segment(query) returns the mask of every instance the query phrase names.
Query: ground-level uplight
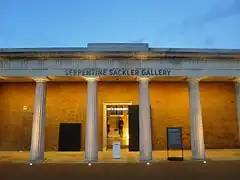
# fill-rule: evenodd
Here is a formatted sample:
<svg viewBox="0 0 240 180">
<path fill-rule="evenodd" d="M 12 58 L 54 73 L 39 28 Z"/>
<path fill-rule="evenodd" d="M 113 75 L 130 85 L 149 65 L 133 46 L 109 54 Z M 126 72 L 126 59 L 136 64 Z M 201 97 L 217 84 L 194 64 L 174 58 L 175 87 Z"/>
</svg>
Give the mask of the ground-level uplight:
<svg viewBox="0 0 240 180">
<path fill-rule="evenodd" d="M 205 164 L 208 162 L 204 161 L 202 162 Z"/>
<path fill-rule="evenodd" d="M 88 166 L 91 166 L 91 163 L 88 163 Z"/>
</svg>

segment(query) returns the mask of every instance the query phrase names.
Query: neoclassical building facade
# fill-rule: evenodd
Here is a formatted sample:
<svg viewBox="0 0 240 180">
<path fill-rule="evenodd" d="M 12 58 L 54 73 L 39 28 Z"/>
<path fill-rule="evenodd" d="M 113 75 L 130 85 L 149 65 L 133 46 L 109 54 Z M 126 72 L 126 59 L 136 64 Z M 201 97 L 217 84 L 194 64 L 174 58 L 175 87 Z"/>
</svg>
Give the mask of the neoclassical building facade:
<svg viewBox="0 0 240 180">
<path fill-rule="evenodd" d="M 112 104 L 111 108 L 115 110 L 123 104 L 128 105 L 128 127 L 129 133 L 126 137 L 128 142 L 129 149 L 139 150 L 139 159 L 143 161 L 152 161 L 152 151 L 166 149 L 167 144 L 166 127 L 182 127 L 182 140 L 184 149 L 191 149 L 193 159 L 205 159 L 205 149 L 239 148 L 240 132 L 240 50 L 214 49 L 202 49 L 152 48 L 146 43 L 90 43 L 87 47 L 79 48 L 34 48 L 0 49 L 0 150 L 9 151 L 30 151 L 30 161 L 44 161 L 44 151 L 58 151 L 62 148 L 66 151 L 85 151 L 85 158 L 87 162 L 98 161 L 98 151 L 105 151 L 107 147 L 107 132 L 108 117 L 105 107 Z M 77 128 L 61 128 L 61 124 L 82 125 Z M 78 132 L 74 136 L 73 132 Z"/>
</svg>

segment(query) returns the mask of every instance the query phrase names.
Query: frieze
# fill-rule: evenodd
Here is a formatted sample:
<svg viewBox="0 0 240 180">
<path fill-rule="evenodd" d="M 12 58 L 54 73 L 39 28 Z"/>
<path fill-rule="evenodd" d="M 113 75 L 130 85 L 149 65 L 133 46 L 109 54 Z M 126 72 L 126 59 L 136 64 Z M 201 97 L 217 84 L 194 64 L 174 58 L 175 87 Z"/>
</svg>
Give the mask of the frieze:
<svg viewBox="0 0 240 180">
<path fill-rule="evenodd" d="M 65 69 L 65 76 L 170 76 L 172 71 L 169 69 L 163 69 L 145 68 L 86 68 L 82 69 Z"/>
</svg>

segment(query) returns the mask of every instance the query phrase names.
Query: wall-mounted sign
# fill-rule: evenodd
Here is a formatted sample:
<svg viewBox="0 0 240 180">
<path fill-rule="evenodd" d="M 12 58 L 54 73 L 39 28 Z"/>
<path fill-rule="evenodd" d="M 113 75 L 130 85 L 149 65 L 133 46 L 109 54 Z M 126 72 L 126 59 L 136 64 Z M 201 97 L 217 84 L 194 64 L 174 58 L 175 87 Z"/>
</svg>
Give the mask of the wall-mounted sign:
<svg viewBox="0 0 240 180">
<path fill-rule="evenodd" d="M 85 68 L 83 69 L 65 69 L 65 76 L 170 76 L 172 71 L 169 69 L 161 69 L 143 68 L 109 68 L 111 69 L 105 68 Z"/>
</svg>

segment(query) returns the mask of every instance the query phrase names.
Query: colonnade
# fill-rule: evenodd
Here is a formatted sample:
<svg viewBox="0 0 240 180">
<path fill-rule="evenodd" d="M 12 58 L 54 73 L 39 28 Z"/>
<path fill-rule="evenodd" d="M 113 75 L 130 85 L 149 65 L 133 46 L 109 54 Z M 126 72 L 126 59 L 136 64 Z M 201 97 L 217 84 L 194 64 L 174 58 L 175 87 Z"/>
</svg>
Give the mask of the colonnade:
<svg viewBox="0 0 240 180">
<path fill-rule="evenodd" d="M 34 110 L 32 130 L 32 134 L 30 156 L 30 161 L 35 162 L 40 162 L 44 161 L 44 136 L 46 100 L 46 86 L 47 80 L 43 78 L 36 78 L 35 100 L 34 105 Z M 86 123 L 85 146 L 85 162 L 94 162 L 98 161 L 98 100 L 98 92 L 97 88 L 98 84 L 98 78 L 86 78 L 87 84 L 87 104 Z M 205 149 L 203 128 L 201 104 L 200 99 L 199 83 L 200 79 L 194 78 L 188 78 L 189 98 L 190 120 L 191 140 L 192 158 L 196 160 L 205 160 Z M 152 160 L 152 143 L 150 109 L 149 86 L 149 78 L 138 78 L 139 86 L 139 156 L 139 160 L 142 161 L 147 162 Z M 236 85 L 237 109 L 239 131 L 240 129 L 240 80 L 236 80 Z M 239 133 L 239 140 L 240 138 L 240 131 Z"/>
</svg>

